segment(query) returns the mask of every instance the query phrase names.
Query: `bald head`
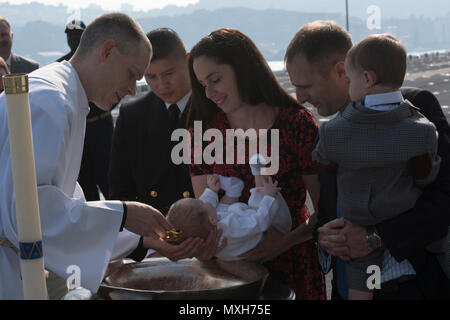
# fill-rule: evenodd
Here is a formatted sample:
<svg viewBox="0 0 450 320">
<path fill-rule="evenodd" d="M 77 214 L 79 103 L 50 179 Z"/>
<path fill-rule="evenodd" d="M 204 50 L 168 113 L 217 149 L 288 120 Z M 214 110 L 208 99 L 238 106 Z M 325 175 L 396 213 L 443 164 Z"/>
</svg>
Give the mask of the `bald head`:
<svg viewBox="0 0 450 320">
<path fill-rule="evenodd" d="M 101 15 L 89 24 L 82 35 L 78 49 L 69 61 L 77 72 L 89 101 L 94 102 L 100 109 L 109 110 L 126 96 L 136 94 L 136 82 L 144 76 L 145 71 L 150 63 L 152 52 L 152 48 L 150 42 L 140 26 L 133 19 L 126 15 L 118 13 Z"/>
<path fill-rule="evenodd" d="M 118 49 L 121 53 L 126 55 L 138 45 L 142 44 L 151 52 L 152 50 L 150 42 L 139 24 L 127 15 L 119 13 L 103 14 L 91 22 L 83 33 L 77 52 L 78 55 L 84 56 L 88 54 L 108 40 L 114 40 Z"/>
</svg>

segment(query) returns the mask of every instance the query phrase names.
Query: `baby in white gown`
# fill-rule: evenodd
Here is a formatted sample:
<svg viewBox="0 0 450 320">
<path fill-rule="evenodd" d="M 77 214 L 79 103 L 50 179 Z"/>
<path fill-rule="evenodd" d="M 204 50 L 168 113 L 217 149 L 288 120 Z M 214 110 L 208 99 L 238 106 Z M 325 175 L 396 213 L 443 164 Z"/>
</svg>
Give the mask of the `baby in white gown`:
<svg viewBox="0 0 450 320">
<path fill-rule="evenodd" d="M 215 225 L 222 230 L 222 238 L 227 238 L 227 246 L 216 256 L 223 260 L 240 260 L 240 255 L 254 248 L 262 239 L 265 231 L 272 226 L 282 233 L 288 233 L 292 226 L 292 220 L 289 209 L 277 186 L 278 182 L 273 182 L 271 177 L 261 175 L 261 168 L 266 165 L 264 158 L 260 155 L 254 155 L 250 161 L 250 166 L 255 179 L 255 188 L 250 190 L 251 195 L 247 203 L 237 202 L 244 187 L 243 181 L 235 177 L 225 177 L 218 175 L 207 175 L 207 187 L 199 199 L 182 199 L 174 203 L 169 210 L 167 220 L 176 230 L 169 232 L 166 240 L 170 242 L 179 243 L 190 237 L 199 237 L 206 239 L 211 227 Z M 219 201 L 218 194 L 220 189 L 225 190 L 225 195 Z"/>
</svg>

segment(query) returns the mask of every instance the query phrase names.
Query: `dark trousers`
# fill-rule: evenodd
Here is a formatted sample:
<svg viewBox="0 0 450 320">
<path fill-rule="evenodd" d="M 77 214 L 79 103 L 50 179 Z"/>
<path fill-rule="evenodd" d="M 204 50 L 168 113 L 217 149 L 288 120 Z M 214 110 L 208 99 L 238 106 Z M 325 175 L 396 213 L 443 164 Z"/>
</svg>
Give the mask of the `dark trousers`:
<svg viewBox="0 0 450 320">
<path fill-rule="evenodd" d="M 82 188 L 87 201 L 95 201 L 100 199 L 98 189 L 100 189 L 105 198 L 108 199 L 109 191 L 107 177 L 109 164 L 111 144 L 113 129 L 113 120 L 111 114 L 106 117 L 86 124 L 86 130 L 83 154 L 78 181 Z"/>
<path fill-rule="evenodd" d="M 382 284 L 381 289 L 373 291 L 374 295 L 374 300 L 421 300 L 425 299 L 423 292 L 420 288 L 419 282 L 416 276 L 404 276 L 397 279 L 392 280 Z M 332 300 L 343 300 L 339 293 L 338 289 L 336 269 L 333 263 L 334 268 L 333 269 L 332 292 L 331 297 Z"/>
<path fill-rule="evenodd" d="M 374 300 L 421 300 L 425 299 L 416 276 L 406 276 L 381 284 L 381 290 L 374 290 Z"/>
</svg>

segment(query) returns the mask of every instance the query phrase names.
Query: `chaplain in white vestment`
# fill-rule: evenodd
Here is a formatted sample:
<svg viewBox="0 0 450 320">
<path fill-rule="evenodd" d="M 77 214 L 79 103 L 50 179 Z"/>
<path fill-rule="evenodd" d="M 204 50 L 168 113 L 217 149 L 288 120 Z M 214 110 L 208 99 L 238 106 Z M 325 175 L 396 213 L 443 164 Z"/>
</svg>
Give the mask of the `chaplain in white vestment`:
<svg viewBox="0 0 450 320">
<path fill-rule="evenodd" d="M 104 110 L 108 110 L 127 94 L 135 94 L 136 81 L 142 77 L 150 62 L 151 54 L 151 45 L 140 26 L 124 14 L 108 14 L 95 19 L 85 31 L 78 50 L 70 62 L 54 63 L 29 74 L 29 90 L 34 150 L 45 267 L 63 279 L 70 275 L 69 270 L 75 266 L 80 270 L 81 286 L 96 293 L 110 259 L 125 256 L 135 249 L 142 236 L 150 242 L 160 241 L 170 226 L 158 210 L 146 205 L 134 202 L 106 201 L 86 202 L 77 181 L 83 149 L 86 119 L 89 110 L 88 101 L 93 101 Z M 0 94 L 0 299 L 23 299 L 19 254 L 15 248 L 19 247 L 15 212 L 15 200 L 12 174 L 5 94 Z M 193 248 L 202 242 L 193 240 L 190 246 L 179 247 L 182 252 L 177 257 L 193 256 Z"/>
</svg>

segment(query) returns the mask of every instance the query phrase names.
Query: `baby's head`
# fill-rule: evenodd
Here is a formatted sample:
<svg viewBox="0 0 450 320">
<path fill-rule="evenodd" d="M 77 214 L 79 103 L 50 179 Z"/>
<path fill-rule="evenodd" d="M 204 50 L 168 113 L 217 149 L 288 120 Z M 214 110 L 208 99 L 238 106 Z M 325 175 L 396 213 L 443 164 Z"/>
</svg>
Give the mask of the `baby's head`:
<svg viewBox="0 0 450 320">
<path fill-rule="evenodd" d="M 171 243 L 178 244 L 190 237 L 198 237 L 204 239 L 206 239 L 212 227 L 211 217 L 213 213 L 210 211 L 216 211 L 213 207 L 197 199 L 189 198 L 185 198 L 177 201 L 171 206 L 166 217 L 167 221 L 174 227 L 176 236 L 175 239 L 165 239 Z"/>
<path fill-rule="evenodd" d="M 407 57 L 406 50 L 402 43 L 390 34 L 375 34 L 366 38 L 351 48 L 347 55 L 345 62 L 345 68 L 347 76 L 350 81 L 349 95 L 352 101 L 362 101 L 366 95 L 396 91 L 402 86 L 406 71 Z"/>
</svg>

